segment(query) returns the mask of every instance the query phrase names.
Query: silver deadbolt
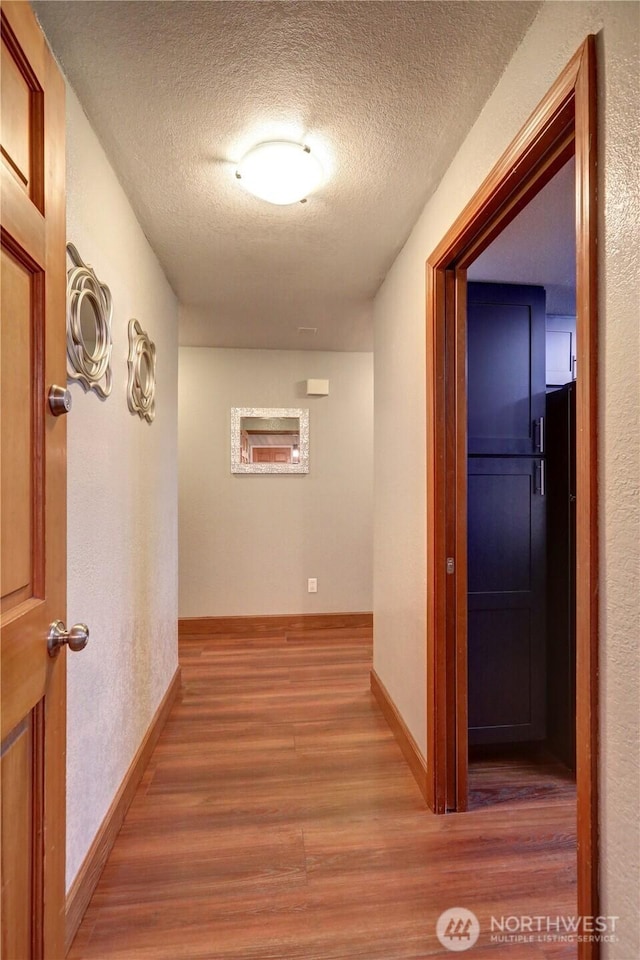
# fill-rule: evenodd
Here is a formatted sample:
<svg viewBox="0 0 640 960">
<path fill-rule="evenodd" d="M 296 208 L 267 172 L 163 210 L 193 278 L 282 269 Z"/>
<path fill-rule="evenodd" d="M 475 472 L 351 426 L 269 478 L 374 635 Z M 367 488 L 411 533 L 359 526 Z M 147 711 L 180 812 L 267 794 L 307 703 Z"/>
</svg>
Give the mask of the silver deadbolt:
<svg viewBox="0 0 640 960">
<path fill-rule="evenodd" d="M 63 387 L 56 385 L 52 385 L 49 392 L 48 399 L 50 410 L 54 416 L 58 416 L 66 414 L 71 410 L 72 402 L 72 397 L 70 391 Z"/>
<path fill-rule="evenodd" d="M 58 620 L 51 623 L 48 638 L 48 651 L 50 656 L 54 657 L 58 654 L 61 647 L 67 644 L 72 651 L 77 652 L 83 650 L 87 644 L 89 637 L 89 629 L 87 625 L 82 623 L 75 624 L 67 631 L 64 621 Z"/>
</svg>

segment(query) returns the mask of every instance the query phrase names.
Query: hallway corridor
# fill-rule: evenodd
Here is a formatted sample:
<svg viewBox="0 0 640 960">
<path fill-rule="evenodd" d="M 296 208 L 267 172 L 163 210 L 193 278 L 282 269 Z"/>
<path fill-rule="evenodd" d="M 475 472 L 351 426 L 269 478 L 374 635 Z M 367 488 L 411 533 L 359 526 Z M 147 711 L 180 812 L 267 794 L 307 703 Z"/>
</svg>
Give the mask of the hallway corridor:
<svg viewBox="0 0 640 960">
<path fill-rule="evenodd" d="M 550 773 L 544 789 L 485 806 L 472 813 L 437 818 L 428 812 L 412 775 L 369 690 L 371 631 L 359 629 L 181 641 L 182 691 L 161 736 L 69 954 L 69 960 L 416 960 L 451 956 L 434 935 L 437 918 L 447 907 L 464 906 L 476 912 L 481 924 L 480 940 L 466 955 L 481 960 L 567 960 L 576 956 L 574 945 L 532 943 L 502 945 L 490 942 L 490 915 L 575 914 L 574 794 L 572 784 Z M 489 768 L 476 771 L 476 786 L 491 791 Z"/>
</svg>

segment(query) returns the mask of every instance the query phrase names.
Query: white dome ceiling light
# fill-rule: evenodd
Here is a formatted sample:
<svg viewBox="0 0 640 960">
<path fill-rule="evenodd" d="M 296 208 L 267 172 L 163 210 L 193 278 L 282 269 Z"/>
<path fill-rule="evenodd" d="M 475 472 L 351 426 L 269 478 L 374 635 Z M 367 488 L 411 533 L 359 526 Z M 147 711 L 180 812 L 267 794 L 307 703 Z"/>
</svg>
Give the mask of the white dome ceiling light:
<svg viewBox="0 0 640 960">
<path fill-rule="evenodd" d="M 273 141 L 260 144 L 251 149 L 240 162 L 236 171 L 236 176 L 244 188 L 252 194 L 273 204 L 284 205 L 305 201 L 308 195 L 320 185 L 324 178 L 323 168 L 307 146 L 287 141 Z"/>
</svg>

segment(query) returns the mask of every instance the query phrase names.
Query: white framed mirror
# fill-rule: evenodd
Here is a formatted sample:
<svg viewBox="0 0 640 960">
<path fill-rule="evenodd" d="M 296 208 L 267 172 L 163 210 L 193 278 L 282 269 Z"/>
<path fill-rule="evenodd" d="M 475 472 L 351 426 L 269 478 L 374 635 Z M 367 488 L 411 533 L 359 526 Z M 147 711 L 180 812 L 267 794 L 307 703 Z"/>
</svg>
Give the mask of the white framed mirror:
<svg viewBox="0 0 640 960">
<path fill-rule="evenodd" d="M 235 474 L 305 474 L 309 472 L 309 410 L 297 408 L 231 408 L 231 472 Z"/>
</svg>

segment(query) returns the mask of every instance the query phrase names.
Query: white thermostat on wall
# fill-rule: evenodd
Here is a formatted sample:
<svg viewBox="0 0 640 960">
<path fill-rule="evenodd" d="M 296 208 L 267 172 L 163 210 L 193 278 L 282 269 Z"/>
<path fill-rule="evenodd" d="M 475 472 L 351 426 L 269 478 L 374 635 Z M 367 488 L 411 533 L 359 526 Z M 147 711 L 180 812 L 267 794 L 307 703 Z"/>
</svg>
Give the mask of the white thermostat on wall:
<svg viewBox="0 0 640 960">
<path fill-rule="evenodd" d="M 329 393 L 329 383 L 328 379 L 308 379 L 306 382 L 306 396 L 327 396 Z"/>
</svg>

